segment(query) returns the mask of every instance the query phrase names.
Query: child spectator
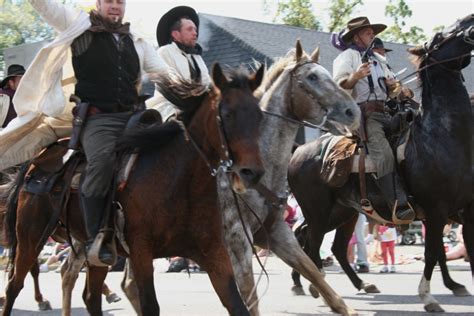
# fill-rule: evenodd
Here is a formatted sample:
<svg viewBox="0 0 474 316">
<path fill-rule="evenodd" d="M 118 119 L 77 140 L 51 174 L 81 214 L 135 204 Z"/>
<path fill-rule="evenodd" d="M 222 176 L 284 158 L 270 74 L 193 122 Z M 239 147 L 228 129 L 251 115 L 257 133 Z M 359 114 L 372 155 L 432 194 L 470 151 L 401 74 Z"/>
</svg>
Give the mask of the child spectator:
<svg viewBox="0 0 474 316">
<path fill-rule="evenodd" d="M 397 233 L 395 227 L 391 227 L 379 225 L 376 231 L 378 235 L 377 238 L 381 243 L 382 254 L 384 265 L 380 271 L 380 273 L 396 273 L 395 264 L 395 244 L 397 237 Z M 388 266 L 388 254 L 390 254 L 391 260 L 391 265 L 389 270 Z"/>
</svg>

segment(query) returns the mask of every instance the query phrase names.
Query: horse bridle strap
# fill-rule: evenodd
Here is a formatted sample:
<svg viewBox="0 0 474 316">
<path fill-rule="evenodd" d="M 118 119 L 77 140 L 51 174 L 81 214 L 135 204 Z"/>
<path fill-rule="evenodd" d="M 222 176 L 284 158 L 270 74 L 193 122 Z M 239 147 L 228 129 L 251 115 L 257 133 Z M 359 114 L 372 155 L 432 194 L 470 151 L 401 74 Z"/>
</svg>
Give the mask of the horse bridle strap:
<svg viewBox="0 0 474 316">
<path fill-rule="evenodd" d="M 201 148 L 196 142 L 184 124 L 181 121 L 180 126 L 184 133 L 185 140 L 190 142 L 196 150 L 209 169 L 212 177 L 216 176 L 219 170 L 223 170 L 228 173 L 228 172 L 232 172 L 233 161 L 230 157 L 230 152 L 229 152 L 227 139 L 224 132 L 222 124 L 222 120 L 219 111 L 216 118 L 217 123 L 219 136 L 221 145 L 219 146 L 223 153 L 221 155 L 218 167 L 213 167 Z"/>
<path fill-rule="evenodd" d="M 294 113 L 294 109 L 293 102 L 294 98 L 293 87 L 293 78 L 296 77 L 295 73 L 297 69 L 307 64 L 311 64 L 316 62 L 309 60 L 308 61 L 297 63 L 294 68 L 290 70 L 290 90 L 291 88 L 290 97 L 290 110 L 295 118 L 292 118 L 278 113 L 272 112 L 266 110 L 262 110 L 263 113 L 269 115 L 277 117 L 300 126 L 303 126 L 315 129 L 319 129 L 325 131 L 329 131 L 324 127 L 327 120 L 327 115 L 324 116 L 323 121 L 319 124 L 315 124 L 299 119 Z M 309 91 L 305 88 L 301 81 L 297 81 L 298 86 L 305 90 L 312 99 L 315 99 L 314 95 Z"/>
</svg>

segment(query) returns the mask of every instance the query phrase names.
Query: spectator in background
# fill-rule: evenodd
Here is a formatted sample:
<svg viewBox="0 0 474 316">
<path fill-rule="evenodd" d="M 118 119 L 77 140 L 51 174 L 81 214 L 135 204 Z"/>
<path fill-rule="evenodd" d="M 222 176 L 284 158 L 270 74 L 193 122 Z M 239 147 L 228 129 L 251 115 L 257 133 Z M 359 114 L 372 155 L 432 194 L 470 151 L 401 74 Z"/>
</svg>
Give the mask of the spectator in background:
<svg viewBox="0 0 474 316">
<path fill-rule="evenodd" d="M 394 227 L 385 226 L 381 225 L 376 225 L 378 226 L 376 231 L 377 235 L 377 238 L 381 243 L 382 254 L 384 265 L 380 271 L 380 273 L 396 273 L 395 262 L 395 243 L 397 239 L 397 235 L 396 228 Z M 388 254 L 391 258 L 391 262 L 390 269 L 388 266 Z"/>
<path fill-rule="evenodd" d="M 1 128 L 6 127 L 10 121 L 14 119 L 17 115 L 13 103 L 13 97 L 16 91 L 22 77 L 25 72 L 25 69 L 22 65 L 14 64 L 8 67 L 7 71 L 7 75 L 0 83 L 0 122 Z"/>
</svg>

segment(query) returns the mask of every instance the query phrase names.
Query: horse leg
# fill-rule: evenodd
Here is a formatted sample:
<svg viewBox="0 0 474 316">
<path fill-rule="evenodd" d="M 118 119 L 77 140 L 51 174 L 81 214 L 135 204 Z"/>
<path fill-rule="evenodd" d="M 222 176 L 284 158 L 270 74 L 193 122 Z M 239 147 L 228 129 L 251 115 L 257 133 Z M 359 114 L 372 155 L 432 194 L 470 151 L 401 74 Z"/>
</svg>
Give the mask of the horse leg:
<svg viewBox="0 0 474 316">
<path fill-rule="evenodd" d="M 259 301 L 255 285 L 252 263 L 252 249 L 244 234 L 230 234 L 225 234 L 226 239 L 228 245 L 232 245 L 232 247 L 228 247 L 231 262 L 237 284 L 243 299 L 246 303 L 252 316 L 258 316 L 259 312 L 258 303 Z M 237 228 L 232 228 L 233 232 L 237 229 L 244 229 L 240 226 Z M 240 221 L 237 220 L 233 223 L 237 223 L 240 225 Z"/>
<path fill-rule="evenodd" d="M 102 316 L 101 300 L 102 290 L 103 284 L 108 272 L 108 267 L 87 266 L 87 273 L 86 288 L 83 294 L 83 298 L 86 305 L 88 311 L 90 315 Z"/>
<path fill-rule="evenodd" d="M 463 226 L 463 230 L 462 232 L 467 256 L 468 254 L 471 270 L 471 274 L 474 283 L 474 199 L 467 208 L 466 207 L 463 213 L 464 222 Z"/>
<path fill-rule="evenodd" d="M 314 263 L 305 253 L 298 243 L 294 235 L 287 224 L 282 220 L 277 220 L 273 225 L 269 231 L 271 250 L 287 264 L 298 271 L 315 286 L 317 290 L 323 297 L 331 309 L 336 312 L 346 315 L 352 315 L 356 314 L 354 310 L 347 306 L 341 297 L 329 286 L 324 279 L 324 274 L 320 272 Z"/>
<path fill-rule="evenodd" d="M 305 293 L 300 279 L 301 275 L 300 274 L 297 270 L 293 269 L 292 268 L 291 276 L 294 284 L 293 285 L 291 289 L 292 293 L 297 296 L 301 295 L 305 295 Z M 307 248 L 308 248 L 307 244 L 308 240 L 308 228 L 307 226 L 296 230 L 295 232 L 295 236 L 299 244 L 305 252 L 306 254 L 307 252 Z"/>
<path fill-rule="evenodd" d="M 135 243 L 136 239 L 134 243 L 128 243 L 131 250 L 129 258 L 134 277 L 139 294 L 139 299 L 142 315 L 159 315 L 160 309 L 156 296 L 153 278 L 153 258 L 151 249 L 149 249 L 141 243 Z"/>
<path fill-rule="evenodd" d="M 24 243 L 20 239 L 16 248 L 16 254 L 14 262 L 14 266 L 11 271 L 9 276 L 9 280 L 6 289 L 6 297 L 2 315 L 10 315 L 16 298 L 23 287 L 25 278 L 30 269 L 31 269 L 36 262 L 37 265 L 37 259 L 40 252 L 35 250 L 35 244 L 34 239 L 29 242 Z"/>
<path fill-rule="evenodd" d="M 65 263 L 61 266 L 62 288 L 62 316 L 71 316 L 71 302 L 72 292 L 74 287 L 80 271 L 84 264 L 85 260 L 85 254 L 83 246 L 77 242 L 73 243 L 76 253 L 71 249 Z"/>
<path fill-rule="evenodd" d="M 124 270 L 124 275 L 123 279 L 121 283 L 121 287 L 123 291 L 132 305 L 137 315 L 142 315 L 141 310 L 139 296 L 139 292 L 132 269 L 130 264 L 130 260 L 126 259 Z"/>
<path fill-rule="evenodd" d="M 348 262 L 347 253 L 348 244 L 354 231 L 355 226 L 358 219 L 358 215 L 359 214 L 355 213 L 350 220 L 345 223 L 337 228 L 335 237 L 333 245 L 331 249 L 336 258 L 344 271 L 351 281 L 354 286 L 359 290 L 363 290 L 367 293 L 380 293 L 379 289 L 373 284 L 365 282 L 359 278 L 357 274 Z"/>
<path fill-rule="evenodd" d="M 464 296 L 470 296 L 470 294 L 464 286 L 456 282 L 451 278 L 446 262 L 446 253 L 445 253 L 443 244 L 441 242 L 441 250 L 439 251 L 440 255 L 438 261 L 442 273 L 443 281 L 444 285 L 453 292 L 454 295 L 457 296 L 463 297 Z"/>
<path fill-rule="evenodd" d="M 311 259 L 316 265 L 319 270 L 324 274 L 322 262 L 320 255 L 320 248 L 326 231 L 327 230 L 320 226 L 326 226 L 327 222 L 322 222 L 321 218 L 314 221 L 314 224 L 308 226 L 308 231 L 307 233 L 308 237 L 307 244 L 304 250 L 305 252 Z M 309 290 L 311 294 L 314 298 L 319 298 L 319 293 L 314 285 L 310 283 Z"/>
<path fill-rule="evenodd" d="M 231 316 L 232 315 L 250 315 L 250 314 L 241 297 L 235 281 L 233 269 L 229 255 L 223 243 L 212 246 L 208 248 L 213 250 L 210 252 L 206 249 L 202 249 L 199 253 L 206 253 L 206 256 L 200 256 L 192 259 L 196 261 L 207 272 L 211 282 L 220 300 Z"/>
<path fill-rule="evenodd" d="M 430 293 L 430 282 L 434 268 L 440 256 L 440 251 L 443 251 L 442 234 L 443 229 L 446 218 L 427 218 L 426 224 L 425 251 L 425 267 L 423 273 L 423 275 L 418 288 L 419 295 L 424 305 L 424 309 L 428 312 L 444 312 L 439 303 Z M 442 214 L 435 211 L 435 210 L 432 210 L 432 214 Z"/>
<path fill-rule="evenodd" d="M 40 311 L 52 310 L 51 304 L 48 300 L 44 300 L 44 299 L 39 287 L 39 265 L 37 260 L 33 265 L 30 270 L 30 274 L 32 275 L 34 281 L 34 285 L 35 299 L 37 301 L 38 305 Z"/>
</svg>

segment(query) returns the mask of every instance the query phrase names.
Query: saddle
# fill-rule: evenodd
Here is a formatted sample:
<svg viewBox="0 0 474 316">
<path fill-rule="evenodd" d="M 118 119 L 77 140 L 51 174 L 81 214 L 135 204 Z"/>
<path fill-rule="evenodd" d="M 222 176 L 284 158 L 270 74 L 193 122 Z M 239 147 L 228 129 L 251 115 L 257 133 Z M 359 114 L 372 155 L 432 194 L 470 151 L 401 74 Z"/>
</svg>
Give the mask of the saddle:
<svg viewBox="0 0 474 316">
<path fill-rule="evenodd" d="M 43 246 L 46 240 L 52 233 L 58 224 L 60 215 L 66 208 L 71 192 L 77 192 L 80 186 L 82 175 L 85 169 L 86 159 L 82 149 L 74 150 L 68 148 L 70 141 L 69 137 L 58 141 L 52 144 L 39 153 L 31 162 L 28 170 L 25 176 L 24 187 L 24 191 L 34 194 L 49 194 L 51 197 L 51 202 L 53 206 L 53 214 L 43 235 L 37 245 L 38 248 Z M 138 128 L 145 128 L 153 124 L 161 124 L 161 117 L 156 110 L 147 110 L 132 115 L 125 129 Z M 116 190 L 123 190 L 126 186 L 129 175 L 137 159 L 138 153 L 132 153 L 118 156 L 122 158 L 119 162 L 120 171 L 117 176 L 117 186 Z M 110 213 L 115 227 L 115 232 L 125 251 L 127 251 L 128 247 L 125 242 L 123 231 L 124 225 L 123 213 L 117 201 L 116 207 L 111 208 L 117 210 Z M 103 221 L 103 230 L 106 231 L 108 226 L 108 220 Z M 102 236 L 100 242 L 104 241 L 104 236 Z"/>
<path fill-rule="evenodd" d="M 336 188 L 340 188 L 348 181 L 351 174 L 354 173 L 359 174 L 359 182 L 362 201 L 362 211 L 368 216 L 383 224 L 392 222 L 381 217 L 373 207 L 367 198 L 365 174 L 376 173 L 376 167 L 370 156 L 366 154 L 365 146 L 361 139 L 357 137 L 333 136 L 335 135 L 326 134 L 321 137 L 322 151 L 320 155 L 322 158 L 322 165 L 320 173 L 320 179 L 330 187 Z M 404 159 L 404 154 L 409 137 L 411 124 L 414 120 L 415 113 L 411 111 L 395 113 L 392 120 L 388 137 L 390 143 L 399 163 Z M 392 218 L 392 220 L 396 225 L 398 222 Z"/>
</svg>

